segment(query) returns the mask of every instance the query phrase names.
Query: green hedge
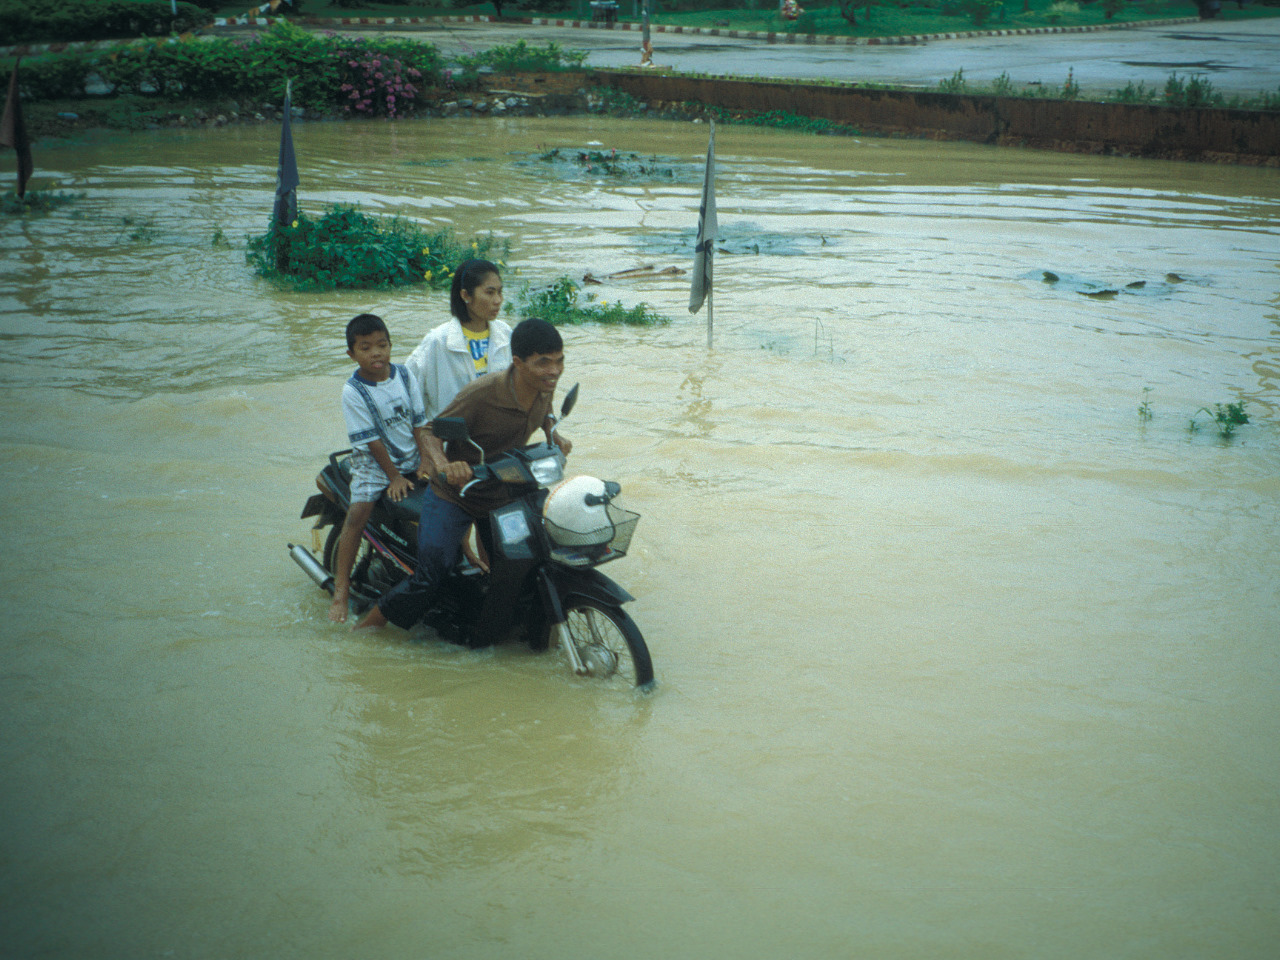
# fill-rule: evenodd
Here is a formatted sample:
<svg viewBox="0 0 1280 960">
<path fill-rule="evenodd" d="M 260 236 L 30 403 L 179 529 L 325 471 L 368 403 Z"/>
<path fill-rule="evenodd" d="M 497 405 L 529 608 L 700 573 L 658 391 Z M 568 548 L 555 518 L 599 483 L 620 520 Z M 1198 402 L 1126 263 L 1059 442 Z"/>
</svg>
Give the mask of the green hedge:
<svg viewBox="0 0 1280 960">
<path fill-rule="evenodd" d="M 282 101 L 287 80 L 292 80 L 293 105 L 322 113 L 343 109 L 362 116 L 399 116 L 412 111 L 418 90 L 439 80 L 442 60 L 433 44 L 401 39 L 355 39 L 313 34 L 283 21 L 248 39 L 170 39 L 120 45 L 100 50 L 72 50 L 53 55 L 24 59 L 19 73 L 23 99 L 33 101 L 83 98 L 87 78 L 94 73 L 112 90 L 110 95 L 141 94 L 159 99 L 247 99 L 257 103 Z"/>
<path fill-rule="evenodd" d="M 159 36 L 186 32 L 205 25 L 212 19 L 209 13 L 192 3 L 179 2 L 174 16 L 169 0 L 32 0 L 0 0 L 0 35 L 8 43 L 77 41 Z"/>
</svg>

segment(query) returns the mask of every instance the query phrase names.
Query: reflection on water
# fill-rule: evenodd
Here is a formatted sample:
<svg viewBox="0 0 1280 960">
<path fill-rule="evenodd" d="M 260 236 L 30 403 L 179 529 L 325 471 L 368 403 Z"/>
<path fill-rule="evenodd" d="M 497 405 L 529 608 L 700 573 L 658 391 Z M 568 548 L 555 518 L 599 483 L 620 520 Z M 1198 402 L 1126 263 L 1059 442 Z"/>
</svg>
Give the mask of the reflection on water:
<svg viewBox="0 0 1280 960">
<path fill-rule="evenodd" d="M 618 480 L 641 521 L 631 555 L 611 573 L 638 598 L 631 611 L 651 643 L 661 687 L 652 698 L 601 697 L 548 655 L 454 649 L 425 634 L 354 635 L 327 622 L 322 597 L 288 560 L 284 544 L 311 538 L 298 513 L 326 452 L 344 445 L 336 394 L 347 369 L 341 326 L 357 311 L 382 313 L 402 354 L 447 314 L 445 295 L 427 290 L 284 293 L 248 274 L 242 244 L 269 216 L 277 132 L 267 127 L 159 133 L 41 151 L 42 173 L 88 195 L 71 209 L 13 224 L 0 239 L 0 387 L 5 399 L 3 722 L 2 928 L 15 956 L 635 957 L 637 941 L 661 956 L 993 956 L 1269 957 L 1275 940 L 1279 620 L 1274 555 L 1280 524 L 1280 301 L 1275 292 L 1280 185 L 1275 172 L 721 129 L 715 351 L 686 307 L 689 257 L 699 178 L 551 177 L 530 157 L 587 144 L 699 168 L 706 132 L 701 126 L 579 119 L 300 125 L 303 207 L 338 201 L 512 240 L 508 285 L 593 273 L 601 300 L 646 301 L 675 322 L 659 329 L 566 329 L 569 372 L 583 396 L 567 425 L 578 469 Z M 1186 426 L 1198 408 L 1243 400 L 1251 419 L 1230 441 Z"/>
</svg>

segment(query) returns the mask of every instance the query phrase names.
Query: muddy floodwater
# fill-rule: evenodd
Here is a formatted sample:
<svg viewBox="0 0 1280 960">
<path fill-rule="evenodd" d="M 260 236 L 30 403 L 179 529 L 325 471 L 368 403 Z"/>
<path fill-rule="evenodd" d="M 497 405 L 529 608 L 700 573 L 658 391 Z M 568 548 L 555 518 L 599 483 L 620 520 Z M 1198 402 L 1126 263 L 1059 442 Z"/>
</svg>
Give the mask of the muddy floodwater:
<svg viewBox="0 0 1280 960">
<path fill-rule="evenodd" d="M 360 635 L 326 621 L 327 599 L 287 557 L 286 542 L 312 543 L 300 510 L 326 454 L 345 445 L 338 394 L 349 369 L 341 327 L 358 311 L 384 315 L 400 357 L 448 313 L 440 291 L 283 293 L 244 266 L 244 235 L 263 230 L 272 200 L 278 131 L 268 126 L 113 137 L 38 150 L 38 171 L 86 198 L 44 217 L 4 222 L 0 237 L 3 550 L 0 554 L 0 953 L 13 958 L 547 958 L 1144 958 L 1273 958 L 1280 929 L 1280 182 L 1276 171 L 1073 156 L 925 142 L 824 138 L 720 127 L 714 350 L 687 307 L 688 278 L 658 271 L 690 265 L 706 126 L 575 118 L 296 126 L 304 210 L 336 202 L 511 239 L 507 286 L 652 266 L 656 275 L 590 287 L 601 299 L 648 303 L 674 321 L 658 328 L 566 328 L 567 383 L 581 381 L 571 467 L 622 483 L 626 505 L 642 514 L 631 555 L 608 570 L 638 598 L 629 607 L 652 649 L 660 685 L 649 697 L 594 688 L 553 657 L 511 647 L 474 653 L 393 629 Z M 648 172 L 615 177 L 537 158 L 552 148 L 636 152 Z M 1226 439 L 1203 408 L 1239 403 L 1250 419 Z"/>
</svg>

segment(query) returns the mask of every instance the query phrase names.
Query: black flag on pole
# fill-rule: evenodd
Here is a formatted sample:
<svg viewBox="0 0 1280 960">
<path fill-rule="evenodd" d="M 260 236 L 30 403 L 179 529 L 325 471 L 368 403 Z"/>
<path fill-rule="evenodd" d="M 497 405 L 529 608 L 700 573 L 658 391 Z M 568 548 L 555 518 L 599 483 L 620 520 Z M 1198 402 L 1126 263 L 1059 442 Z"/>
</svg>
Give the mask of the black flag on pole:
<svg viewBox="0 0 1280 960">
<path fill-rule="evenodd" d="M 712 119 L 695 248 L 695 260 L 690 294 L 689 313 L 697 313 L 712 290 L 713 270 L 713 248 L 718 227 L 714 191 L 714 170 L 715 126 Z"/>
<path fill-rule="evenodd" d="M 280 226 L 287 226 L 296 219 L 297 205 L 296 190 L 299 185 L 299 179 L 291 132 L 291 82 L 286 88 L 277 175 L 277 184 L 274 211 L 274 222 Z"/>
<path fill-rule="evenodd" d="M 17 180 L 16 193 L 19 198 L 24 197 L 27 183 L 33 171 L 33 164 L 30 146 L 21 110 L 18 82 L 19 59 L 15 64 L 12 73 L 2 120 L 0 124 L 0 145 L 13 148 L 17 156 Z"/>
</svg>

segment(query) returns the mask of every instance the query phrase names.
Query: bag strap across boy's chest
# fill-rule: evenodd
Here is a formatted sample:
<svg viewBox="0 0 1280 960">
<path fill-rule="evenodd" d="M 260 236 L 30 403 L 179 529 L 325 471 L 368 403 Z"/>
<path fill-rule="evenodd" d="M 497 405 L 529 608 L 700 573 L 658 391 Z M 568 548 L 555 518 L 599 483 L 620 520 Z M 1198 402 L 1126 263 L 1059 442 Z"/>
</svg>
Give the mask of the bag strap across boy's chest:
<svg viewBox="0 0 1280 960">
<path fill-rule="evenodd" d="M 348 383 L 353 386 L 363 399 L 368 409 L 379 438 L 393 460 L 399 460 L 406 457 L 406 452 L 402 451 L 390 441 L 387 427 L 367 386 L 358 376 L 353 374 Z M 397 364 L 392 364 L 393 369 L 402 386 L 408 401 L 407 385 L 409 381 L 406 368 Z"/>
</svg>

